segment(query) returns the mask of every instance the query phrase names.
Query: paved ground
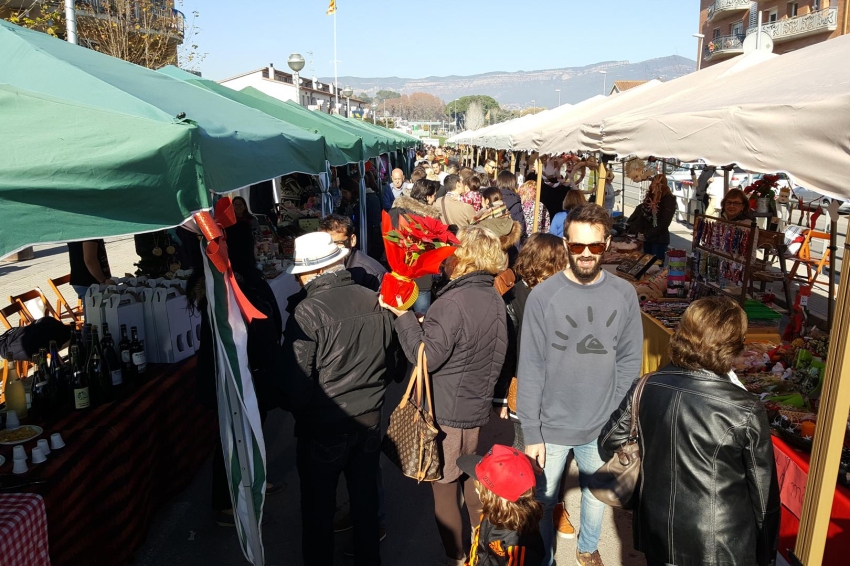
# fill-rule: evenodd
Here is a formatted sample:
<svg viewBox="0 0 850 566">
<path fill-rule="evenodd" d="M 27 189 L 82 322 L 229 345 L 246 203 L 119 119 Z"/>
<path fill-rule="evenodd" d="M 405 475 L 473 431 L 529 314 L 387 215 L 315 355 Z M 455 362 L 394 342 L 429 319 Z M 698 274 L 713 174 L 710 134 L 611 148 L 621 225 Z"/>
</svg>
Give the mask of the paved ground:
<svg viewBox="0 0 850 566">
<path fill-rule="evenodd" d="M 145 545 L 136 555 L 133 563 L 137 566 L 205 566 L 243 563 L 234 529 L 216 526 L 208 509 L 211 477 L 209 461 L 193 484 L 159 514 Z M 435 566 L 443 554 L 433 517 L 433 501 L 430 487 L 403 476 L 386 459 L 382 459 L 385 489 L 387 494 L 388 536 L 382 546 L 383 563 L 390 566 Z M 267 564 L 279 566 L 301 565 L 298 479 L 294 463 L 293 421 L 290 415 L 276 410 L 268 418 L 265 428 L 271 481 L 286 485 L 284 492 L 268 497 L 265 511 L 268 521 L 262 528 Z M 607 511 L 599 551 L 608 566 L 635 566 L 644 564 L 642 556 L 631 549 L 631 519 L 628 513 Z M 483 433 L 480 449 L 484 452 L 492 443 L 512 444 L 513 428 L 509 423 L 493 417 Z M 568 510 L 578 520 L 580 494 L 577 484 L 577 470 L 573 464 L 571 488 L 568 495 Z M 337 534 L 335 539 L 336 563 L 342 565 L 354 563 L 342 553 L 350 544 L 350 532 Z M 574 564 L 575 540 L 563 540 L 558 549 L 559 564 Z M 387 407 L 394 407 L 403 393 L 401 384 L 394 384 L 388 394 Z M 338 502 L 342 511 L 347 502 L 341 496 Z"/>
</svg>

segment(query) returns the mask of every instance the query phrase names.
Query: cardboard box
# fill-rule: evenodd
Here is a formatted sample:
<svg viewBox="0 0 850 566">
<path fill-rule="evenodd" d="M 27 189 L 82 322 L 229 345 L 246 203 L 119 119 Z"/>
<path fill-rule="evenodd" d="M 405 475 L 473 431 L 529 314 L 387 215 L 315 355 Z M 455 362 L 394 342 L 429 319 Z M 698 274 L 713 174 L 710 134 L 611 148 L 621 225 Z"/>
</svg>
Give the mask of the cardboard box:
<svg viewBox="0 0 850 566">
<path fill-rule="evenodd" d="M 148 363 L 162 363 L 157 332 L 156 315 L 154 311 L 154 303 L 153 298 L 157 290 L 149 287 L 137 287 L 135 292 L 142 306 L 145 329 L 145 340 L 144 344 L 145 348 L 146 359 Z"/>
<path fill-rule="evenodd" d="M 116 355 L 120 358 L 120 352 L 118 348 L 120 341 L 120 328 L 123 324 L 127 327 L 128 335 L 132 340 L 131 328 L 136 327 L 139 340 L 146 345 L 146 328 L 142 304 L 138 300 L 135 294 L 127 292 L 120 294 L 112 294 L 106 297 L 104 304 L 104 320 L 108 325 L 115 345 Z"/>
<path fill-rule="evenodd" d="M 156 325 L 157 345 L 162 363 L 176 363 L 195 354 L 194 340 L 190 335 L 193 331 L 185 296 L 181 294 L 174 288 L 156 289 L 152 299 L 153 311 Z"/>
</svg>

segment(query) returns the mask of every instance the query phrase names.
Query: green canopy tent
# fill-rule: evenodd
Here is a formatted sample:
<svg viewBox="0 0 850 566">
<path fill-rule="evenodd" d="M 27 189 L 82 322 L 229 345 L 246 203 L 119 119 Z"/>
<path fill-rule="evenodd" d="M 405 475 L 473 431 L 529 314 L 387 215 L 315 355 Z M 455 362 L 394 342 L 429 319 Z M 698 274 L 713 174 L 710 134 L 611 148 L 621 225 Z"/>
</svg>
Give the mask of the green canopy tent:
<svg viewBox="0 0 850 566">
<path fill-rule="evenodd" d="M 158 72 L 206 89 L 234 101 L 265 113 L 273 117 L 323 137 L 325 141 L 325 157 L 331 166 L 340 166 L 350 163 L 356 163 L 363 159 L 363 143 L 359 137 L 340 127 L 334 127 L 315 117 L 308 111 L 300 112 L 283 102 L 268 96 L 261 98 L 223 86 L 213 81 L 203 78 L 170 65 L 157 70 Z"/>
</svg>

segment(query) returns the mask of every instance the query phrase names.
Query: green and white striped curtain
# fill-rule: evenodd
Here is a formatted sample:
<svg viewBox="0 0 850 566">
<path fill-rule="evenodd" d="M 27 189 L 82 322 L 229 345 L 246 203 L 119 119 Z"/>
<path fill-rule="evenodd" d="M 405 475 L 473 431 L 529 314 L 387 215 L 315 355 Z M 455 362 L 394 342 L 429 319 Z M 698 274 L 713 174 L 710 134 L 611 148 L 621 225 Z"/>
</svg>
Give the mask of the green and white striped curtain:
<svg viewBox="0 0 850 566">
<path fill-rule="evenodd" d="M 260 526 L 264 503 L 266 479 L 266 455 L 258 405 L 247 357 L 247 329 L 229 281 L 204 254 L 204 263 L 208 312 L 214 340 L 216 379 L 220 433 L 237 530 L 242 551 L 248 561 L 257 566 L 264 566 L 264 556 Z"/>
</svg>

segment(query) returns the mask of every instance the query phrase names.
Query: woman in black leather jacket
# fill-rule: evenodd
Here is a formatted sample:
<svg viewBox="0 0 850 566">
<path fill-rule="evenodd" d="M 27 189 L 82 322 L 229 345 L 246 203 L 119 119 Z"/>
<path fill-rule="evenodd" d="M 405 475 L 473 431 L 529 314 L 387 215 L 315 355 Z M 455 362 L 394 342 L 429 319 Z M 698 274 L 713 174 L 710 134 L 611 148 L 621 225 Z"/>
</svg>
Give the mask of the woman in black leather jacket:
<svg viewBox="0 0 850 566">
<path fill-rule="evenodd" d="M 640 403 L 639 426 L 642 463 L 638 500 L 633 516 L 635 549 L 644 552 L 649 565 L 701 566 L 706 564 L 750 566 L 771 564 L 776 557 L 780 516 L 780 500 L 768 418 L 759 398 L 745 390 L 731 370 L 733 360 L 743 350 L 748 318 L 738 304 L 723 296 L 696 300 L 686 311 L 669 345 L 672 364 L 660 370 L 647 381 Z M 602 458 L 607 460 L 629 437 L 633 386 L 600 434 L 599 445 Z"/>
</svg>

